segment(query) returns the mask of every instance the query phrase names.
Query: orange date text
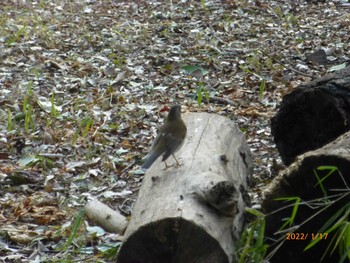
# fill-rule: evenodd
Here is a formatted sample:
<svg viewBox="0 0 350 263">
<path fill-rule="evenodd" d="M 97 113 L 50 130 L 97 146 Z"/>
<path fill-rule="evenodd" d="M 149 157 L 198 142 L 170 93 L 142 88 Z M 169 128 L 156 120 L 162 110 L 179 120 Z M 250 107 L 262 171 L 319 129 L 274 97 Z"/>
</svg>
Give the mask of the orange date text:
<svg viewBox="0 0 350 263">
<path fill-rule="evenodd" d="M 286 240 L 306 240 L 308 237 L 308 233 L 287 233 L 286 236 Z"/>
<path fill-rule="evenodd" d="M 326 240 L 328 237 L 328 233 L 310 233 L 312 234 L 306 233 L 287 233 L 286 236 L 286 240 L 307 240 L 307 238 L 311 237 L 312 240 L 320 239 L 321 240 Z"/>
</svg>

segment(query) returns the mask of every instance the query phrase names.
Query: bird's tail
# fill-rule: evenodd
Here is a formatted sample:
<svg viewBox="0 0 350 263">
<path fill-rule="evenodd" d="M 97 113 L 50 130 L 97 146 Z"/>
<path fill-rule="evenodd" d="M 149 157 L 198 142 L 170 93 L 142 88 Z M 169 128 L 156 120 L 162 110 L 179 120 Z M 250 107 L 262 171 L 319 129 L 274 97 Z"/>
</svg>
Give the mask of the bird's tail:
<svg viewBox="0 0 350 263">
<path fill-rule="evenodd" d="M 143 165 L 142 164 L 142 169 L 148 169 L 157 159 L 161 154 L 156 152 L 157 151 L 152 151 L 147 158 L 147 159 Z"/>
</svg>

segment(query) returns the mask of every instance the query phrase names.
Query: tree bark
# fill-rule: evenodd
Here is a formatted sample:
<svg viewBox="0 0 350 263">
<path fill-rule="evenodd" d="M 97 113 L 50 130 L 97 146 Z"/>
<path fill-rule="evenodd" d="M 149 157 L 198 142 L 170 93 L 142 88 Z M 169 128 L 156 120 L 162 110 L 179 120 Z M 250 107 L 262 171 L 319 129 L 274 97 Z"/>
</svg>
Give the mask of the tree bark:
<svg viewBox="0 0 350 263">
<path fill-rule="evenodd" d="M 271 129 L 276 145 L 284 163 L 288 165 L 294 161 L 295 157 L 305 152 L 319 148 L 335 139 L 335 138 L 349 130 L 350 112 L 350 66 L 335 73 L 331 74 L 307 84 L 300 86 L 292 92 L 284 97 L 280 108 L 276 116 L 271 119 Z"/>
<path fill-rule="evenodd" d="M 320 233 L 320 229 L 326 222 L 330 218 L 345 205 L 350 204 L 349 188 L 350 190 L 350 178 L 349 174 L 350 168 L 350 133 L 349 131 L 332 142 L 317 150 L 308 152 L 297 157 L 296 161 L 289 167 L 280 173 L 271 184 L 270 188 L 264 192 L 264 196 L 262 204 L 263 212 L 267 215 L 266 220 L 266 234 L 270 240 L 275 240 L 280 239 L 283 245 L 279 248 L 272 258 L 270 262 L 320 262 L 321 258 L 326 250 L 336 231 L 329 233 L 328 237 L 320 242 L 315 247 L 307 251 L 303 251 L 306 246 L 310 243 L 315 235 L 325 233 Z M 292 225 L 299 226 L 299 228 L 277 233 L 286 219 L 291 217 L 294 206 L 295 199 L 291 202 L 281 201 L 275 200 L 282 197 L 300 197 L 301 201 L 297 211 L 296 217 Z M 339 254 L 337 249 L 332 256 L 326 256 L 322 262 L 339 262 Z M 274 249 L 281 242 L 273 243 L 272 241 L 270 249 Z M 327 209 L 323 209 L 326 205 L 330 205 Z M 297 235 L 289 235 L 294 231 Z M 330 171 L 334 168 L 333 172 Z"/>
<path fill-rule="evenodd" d="M 232 121 L 222 116 L 204 113 L 193 113 L 183 115 L 188 130 L 184 145 L 175 155 L 182 165 L 164 170 L 164 164 L 158 159 L 146 173 L 136 202 L 133 208 L 132 216 L 125 233 L 125 240 L 120 250 L 117 262 L 123 263 L 140 262 L 192 262 L 211 263 L 232 262 L 235 255 L 235 244 L 243 227 L 244 219 L 244 208 L 248 202 L 246 191 L 247 183 L 252 171 L 252 162 L 250 152 L 244 136 Z M 167 161 L 173 161 L 171 156 Z"/>
</svg>

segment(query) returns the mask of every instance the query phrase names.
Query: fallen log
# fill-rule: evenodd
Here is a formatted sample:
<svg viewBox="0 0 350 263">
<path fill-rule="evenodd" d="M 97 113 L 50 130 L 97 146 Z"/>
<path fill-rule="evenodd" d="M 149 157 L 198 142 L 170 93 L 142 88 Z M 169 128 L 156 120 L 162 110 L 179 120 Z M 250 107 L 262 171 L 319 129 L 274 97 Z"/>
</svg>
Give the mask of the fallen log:
<svg viewBox="0 0 350 263">
<path fill-rule="evenodd" d="M 331 74 L 307 84 L 300 86 L 289 94 L 285 95 L 276 116 L 271 119 L 271 130 L 278 150 L 284 163 L 288 165 L 294 161 L 295 157 L 305 152 L 319 148 L 333 140 L 350 129 L 350 66 L 335 73 Z"/>
<path fill-rule="evenodd" d="M 321 259 L 334 236 L 340 234 L 335 231 L 330 233 L 320 232 L 320 230 L 326 222 L 338 212 L 341 208 L 350 203 L 350 177 L 349 173 L 350 169 L 350 133 L 349 131 L 332 142 L 317 150 L 308 152 L 297 157 L 296 161 L 275 178 L 268 189 L 264 193 L 262 205 L 263 212 L 267 215 L 266 220 L 266 235 L 270 241 L 270 252 L 280 246 L 273 254 L 270 262 L 282 262 L 286 263 L 293 262 L 321 262 Z M 338 249 L 330 255 L 332 245 L 327 254 L 322 261 L 324 263 L 339 262 L 339 256 Z M 285 227 L 283 232 L 281 228 L 286 221 L 285 220 L 292 217 L 293 210 L 296 206 L 297 198 L 300 198 L 300 202 L 297 206 L 296 216 L 292 224 Z M 304 251 L 307 245 L 315 238 L 323 238 L 317 245 L 309 250 Z M 276 200 L 276 198 L 293 198 L 289 203 L 285 200 Z M 341 214 L 337 219 L 338 219 L 345 214 Z"/>
<path fill-rule="evenodd" d="M 247 182 L 252 172 L 252 160 L 244 135 L 232 121 L 222 116 L 204 113 L 185 114 L 183 118 L 187 126 L 187 137 L 183 146 L 175 155 L 182 165 L 178 167 L 174 166 L 164 170 L 164 164 L 158 159 L 145 174 L 137 200 L 133 208 L 132 215 L 124 236 L 124 242 L 119 252 L 117 262 L 121 263 L 142 262 L 182 262 L 221 263 L 232 262 L 235 255 L 235 246 L 243 227 L 245 206 L 249 203 L 246 192 Z M 171 156 L 167 161 L 169 163 L 173 160 Z"/>
</svg>

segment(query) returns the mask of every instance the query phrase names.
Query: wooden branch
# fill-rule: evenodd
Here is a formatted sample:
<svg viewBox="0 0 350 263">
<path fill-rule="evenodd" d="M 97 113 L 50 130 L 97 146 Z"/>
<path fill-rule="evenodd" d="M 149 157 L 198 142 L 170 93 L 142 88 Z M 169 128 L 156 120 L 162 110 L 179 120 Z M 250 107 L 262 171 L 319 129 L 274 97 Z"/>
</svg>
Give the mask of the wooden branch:
<svg viewBox="0 0 350 263">
<path fill-rule="evenodd" d="M 123 234 L 128 222 L 125 217 L 118 212 L 112 209 L 106 205 L 102 203 L 97 200 L 92 200 L 84 206 L 84 212 L 88 218 L 105 229 L 110 232 L 115 233 Z"/>
</svg>

